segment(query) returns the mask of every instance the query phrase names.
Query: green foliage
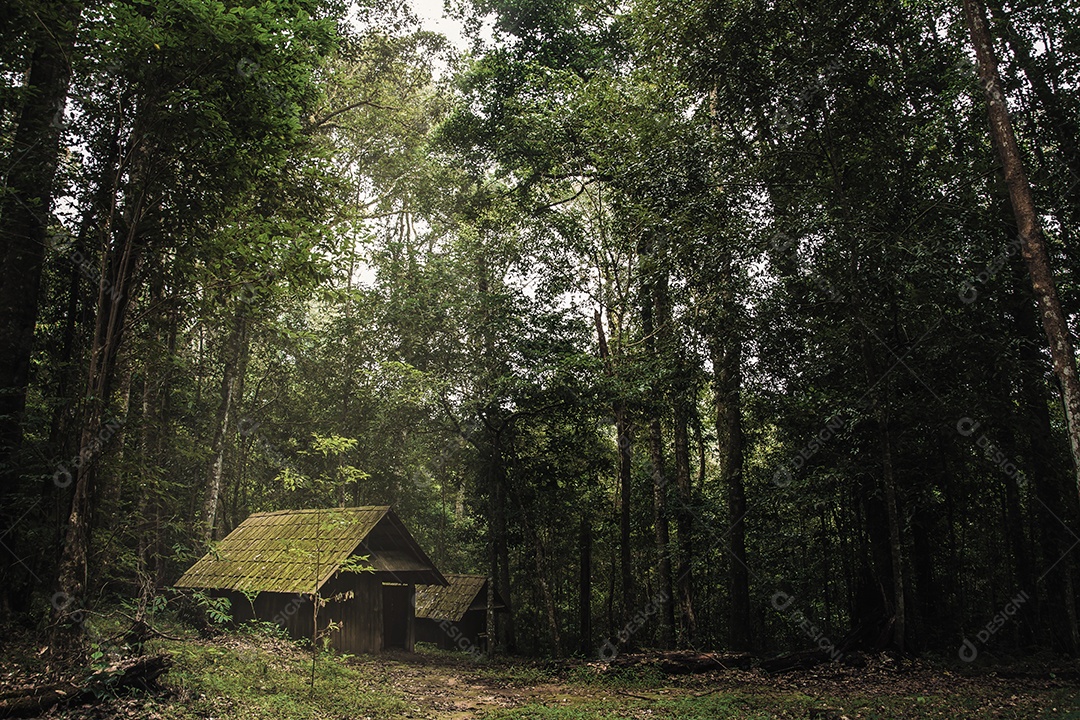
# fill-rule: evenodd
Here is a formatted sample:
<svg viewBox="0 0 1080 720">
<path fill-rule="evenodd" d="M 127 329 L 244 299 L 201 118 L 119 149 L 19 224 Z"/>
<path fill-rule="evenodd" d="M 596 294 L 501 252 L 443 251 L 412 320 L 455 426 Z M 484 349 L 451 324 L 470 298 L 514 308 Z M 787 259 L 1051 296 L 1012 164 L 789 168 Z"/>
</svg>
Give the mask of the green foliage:
<svg viewBox="0 0 1080 720">
<path fill-rule="evenodd" d="M 370 555 L 350 555 L 339 566 L 339 571 L 347 573 L 354 573 L 375 572 L 374 568 L 370 563 Z"/>
<path fill-rule="evenodd" d="M 195 604 L 205 615 L 210 622 L 219 625 L 224 625 L 232 621 L 231 606 L 231 601 L 226 597 L 216 597 L 201 591 L 192 591 L 191 597 Z"/>
<path fill-rule="evenodd" d="M 286 629 L 276 622 L 255 619 L 244 622 L 237 626 L 236 630 L 239 635 L 250 635 L 262 638 L 263 637 L 278 640 L 288 640 L 288 634 Z"/>
</svg>

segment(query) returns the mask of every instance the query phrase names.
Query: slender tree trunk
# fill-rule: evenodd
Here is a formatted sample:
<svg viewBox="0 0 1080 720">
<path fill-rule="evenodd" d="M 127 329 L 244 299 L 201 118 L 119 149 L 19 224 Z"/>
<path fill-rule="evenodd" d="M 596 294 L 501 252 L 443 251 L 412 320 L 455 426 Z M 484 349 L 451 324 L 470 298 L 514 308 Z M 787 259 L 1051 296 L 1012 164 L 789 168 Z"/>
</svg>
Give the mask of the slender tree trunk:
<svg viewBox="0 0 1080 720">
<path fill-rule="evenodd" d="M 508 508 L 506 471 L 503 454 L 503 433 L 509 429 L 507 423 L 500 419 L 500 408 L 493 402 L 478 413 L 487 444 L 483 446 L 489 454 L 487 458 L 487 473 L 490 508 L 490 529 L 494 546 L 493 573 L 498 583 L 497 590 L 506 604 L 506 621 L 500 625 L 500 642 L 507 652 L 512 654 L 516 649 L 515 624 L 514 620 L 506 513 Z M 484 357 L 493 360 L 498 356 L 495 349 L 495 331 L 492 327 L 488 303 L 490 291 L 490 282 L 487 258 L 481 251 L 475 259 L 476 265 L 477 289 L 483 315 L 478 349 Z M 490 365 L 483 367 L 480 379 L 483 395 L 492 395 L 496 382 L 494 375 L 498 370 Z"/>
<path fill-rule="evenodd" d="M 690 465 L 689 430 L 691 391 L 686 365 L 682 360 L 675 333 L 668 291 L 668 277 L 666 271 L 659 271 L 652 286 L 653 300 L 658 348 L 663 358 L 663 366 L 670 384 L 670 399 L 672 410 L 673 448 L 676 504 L 675 515 L 677 538 L 677 555 L 674 584 L 678 593 L 679 644 L 686 647 L 693 643 L 696 631 L 696 621 L 693 592 L 693 543 L 692 481 Z"/>
<path fill-rule="evenodd" d="M 154 538 L 156 534 L 151 521 L 151 516 L 157 503 L 157 486 L 159 479 L 156 469 L 157 460 L 155 452 L 160 420 L 158 415 L 160 395 L 159 378 L 151 378 L 148 373 L 144 378 L 143 387 L 141 434 L 139 446 L 140 462 L 142 469 L 138 503 L 137 558 L 141 572 L 148 576 L 155 575 L 154 568 L 156 564 Z"/>
<path fill-rule="evenodd" d="M 163 523 L 163 496 L 159 485 L 153 497 L 152 512 L 152 537 L 150 549 L 154 574 L 154 588 L 162 588 L 166 581 L 167 563 L 163 561 L 165 544 L 165 529 Z M 163 460 L 166 454 L 167 444 L 166 434 L 162 431 L 163 425 L 171 416 L 173 372 L 172 364 L 166 364 L 158 404 L 158 417 L 160 421 L 155 434 L 155 456 L 158 460 L 158 464 L 154 469 L 158 478 L 164 473 Z M 174 296 L 170 303 L 167 330 L 166 357 L 175 358 L 178 340 L 179 310 Z"/>
<path fill-rule="evenodd" d="M 917 644 L 916 651 L 924 649 L 934 633 L 941 625 L 943 599 L 949 595 L 938 581 L 938 570 L 935 560 L 933 528 L 937 525 L 936 503 L 932 499 L 935 489 L 931 482 L 926 482 L 925 489 L 921 489 L 922 497 L 914 505 L 910 521 L 911 535 L 911 559 L 912 575 L 910 584 L 912 601 L 908 636 L 912 644 Z M 940 437 L 935 452 L 935 465 L 941 456 Z"/>
<path fill-rule="evenodd" d="M 74 413 L 73 403 L 70 399 L 72 385 L 77 384 L 77 372 L 72 363 L 77 335 L 79 328 L 78 317 L 83 285 L 79 269 L 72 264 L 68 274 L 63 336 L 61 349 L 57 362 L 59 369 L 57 381 L 53 395 L 61 400 L 54 409 L 50 424 L 49 447 L 55 448 L 63 446 L 63 438 L 67 436 Z M 75 251 L 81 254 L 84 246 L 80 243 L 75 246 Z M 69 452 L 62 452 L 61 456 L 68 456 Z"/>
<path fill-rule="evenodd" d="M 831 589 L 833 577 L 833 572 L 830 549 L 828 541 L 829 536 L 826 515 L 826 504 L 822 502 L 818 504 L 820 528 L 820 543 L 823 569 L 822 574 L 823 602 L 823 615 L 824 631 L 827 635 L 831 635 L 832 599 Z"/>
<path fill-rule="evenodd" d="M 485 618 L 486 642 L 485 653 L 488 659 L 494 658 L 495 652 L 496 621 L 495 610 L 495 582 L 494 577 L 489 575 L 486 584 L 486 609 Z M 489 552 L 493 549 L 489 546 Z"/>
<path fill-rule="evenodd" d="M 632 464 L 631 445 L 632 441 L 630 424 L 625 404 L 619 403 L 615 412 L 618 444 L 619 448 L 620 528 L 620 572 L 622 592 L 622 614 L 624 621 L 628 621 L 635 611 L 635 589 L 633 580 L 631 556 L 631 520 Z"/>
<path fill-rule="evenodd" d="M 213 537 L 221 491 L 226 439 L 232 419 L 232 412 L 241 369 L 243 364 L 242 357 L 246 352 L 247 338 L 247 324 L 242 303 L 237 305 L 229 335 L 225 345 L 220 400 L 215 420 L 214 435 L 211 446 L 212 454 L 207 473 L 206 490 L 202 519 L 202 535 L 201 539 L 203 547 L 209 547 Z"/>
<path fill-rule="evenodd" d="M 620 570 L 622 597 L 621 608 L 623 621 L 627 623 L 636 611 L 635 592 L 632 570 L 631 538 L 632 444 L 631 426 L 626 403 L 620 399 L 615 402 L 614 406 L 619 462 L 619 480 Z M 594 311 L 594 322 L 597 330 L 600 355 L 605 364 L 609 375 L 614 375 L 614 370 L 599 310 Z"/>
<path fill-rule="evenodd" d="M 692 539 L 693 525 L 691 476 L 689 458 L 688 413 L 686 397 L 676 389 L 673 425 L 673 434 L 676 486 L 679 503 L 676 514 L 676 525 L 678 536 L 677 588 L 679 593 L 680 606 L 681 646 L 692 646 L 696 635 L 696 619 L 693 590 L 693 550 Z"/>
<path fill-rule="evenodd" d="M 732 337 L 725 348 L 718 339 L 713 342 L 712 357 L 716 411 L 716 425 L 721 478 L 727 494 L 728 524 L 728 547 L 730 559 L 730 621 L 729 642 L 734 649 L 748 650 L 753 644 L 749 587 L 749 574 L 745 542 L 745 517 L 747 510 L 744 482 L 744 454 L 741 403 L 741 342 Z"/>
<path fill-rule="evenodd" d="M 661 601 L 659 610 L 660 632 L 660 646 L 665 649 L 673 647 L 675 642 L 674 631 L 675 626 L 670 545 L 670 527 L 667 500 L 669 480 L 665 472 L 663 437 L 661 421 L 657 414 L 662 403 L 662 393 L 658 382 L 653 380 L 653 417 L 649 423 L 649 452 L 652 469 L 654 541 L 657 558 L 657 580 Z M 652 358 L 657 358 L 654 318 L 654 303 L 651 282 L 643 280 L 641 307 L 642 325 L 647 355 Z M 640 251 L 643 276 L 651 258 L 644 251 Z"/>
<path fill-rule="evenodd" d="M 892 457 L 892 446 L 887 415 L 882 425 L 883 479 L 888 520 L 888 527 L 893 590 L 892 602 L 893 608 L 893 643 L 899 651 L 905 651 L 906 631 L 905 582 L 903 567 L 903 548 L 901 534 L 901 520 L 898 505 Z"/>
<path fill-rule="evenodd" d="M 498 555 L 494 538 L 494 521 L 489 517 L 489 536 L 487 546 L 487 558 L 489 570 L 489 580 L 491 584 L 490 594 L 496 593 L 499 574 L 499 566 Z M 496 644 L 505 647 L 505 632 L 503 627 L 497 625 L 493 613 L 488 614 L 492 616 L 488 621 L 488 657 L 494 657 L 496 653 Z"/>
<path fill-rule="evenodd" d="M 1074 466 L 1077 494 L 1080 495 L 1080 379 L 1078 379 L 1073 345 L 1057 293 L 1047 250 L 1032 194 L 1009 115 L 984 8 L 977 0 L 963 0 L 963 5 L 978 63 L 978 73 L 986 95 L 990 130 L 1004 173 L 1022 247 L 1022 252 L 1040 310 L 1043 327 L 1048 341 L 1055 375 L 1060 385 Z"/>
<path fill-rule="evenodd" d="M 700 491 L 704 491 L 706 479 L 706 449 L 703 434 L 702 423 L 700 417 L 695 414 L 692 425 L 694 436 L 694 442 L 697 449 L 697 458 L 698 464 L 696 486 Z"/>
<path fill-rule="evenodd" d="M 537 526 L 527 519 L 527 513 L 523 510 L 523 520 L 527 531 L 533 535 L 534 559 L 534 565 L 536 572 L 536 580 L 544 606 L 548 629 L 549 640 L 555 657 L 563 657 L 562 642 L 559 626 L 555 599 L 549 582 L 545 548 Z"/>
<path fill-rule="evenodd" d="M 668 481 L 665 472 L 662 429 L 660 419 L 654 418 L 649 424 L 649 450 L 652 467 L 653 489 L 654 542 L 658 559 L 657 581 L 661 600 L 659 611 L 660 629 L 660 646 L 666 649 L 674 646 L 674 630 L 675 626 L 670 545 L 670 531 L 667 505 Z"/>
<path fill-rule="evenodd" d="M 588 515 L 583 514 L 580 521 L 579 540 L 579 564 L 580 568 L 579 581 L 579 620 L 580 634 L 579 651 L 582 656 L 589 656 L 593 650 L 592 645 L 592 532 L 591 523 Z"/>
<path fill-rule="evenodd" d="M 506 485 L 502 464 L 501 433 L 494 431 L 492 439 L 493 444 L 491 473 L 493 508 L 492 518 L 495 556 L 498 581 L 498 591 L 506 604 L 505 622 L 501 624 L 502 644 L 508 653 L 513 653 L 516 649 L 516 640 L 510 582 L 510 574 L 506 514 Z"/>
<path fill-rule="evenodd" d="M 1004 491 L 1003 504 L 1003 524 L 1012 562 L 1012 574 L 1020 584 L 1020 589 L 1026 591 L 1031 596 L 1032 612 L 1026 612 L 1016 618 L 1015 628 L 1019 644 L 1026 647 L 1035 641 L 1036 627 L 1032 620 L 1039 615 L 1039 601 L 1029 541 L 1026 531 L 1021 491 L 1026 483 L 1023 475 L 1010 476 L 1002 473 L 1001 478 Z M 1033 334 L 1034 345 L 1021 341 L 1026 348 L 1020 350 L 1020 359 L 1023 364 L 1026 351 L 1034 349 L 1039 343 L 1038 326 L 1031 297 L 1023 288 L 1024 270 L 1018 257 L 1007 265 L 1015 282 L 1008 298 L 1007 307 L 1011 307 L 1015 334 L 1022 339 Z M 1000 375 L 995 379 L 1000 387 L 1012 387 L 1022 408 L 1024 389 L 1027 374 L 1022 367 L 1020 372 Z M 1006 426 L 1005 446 L 1013 449 L 1015 453 L 1024 454 L 1023 433 L 1018 433 L 1010 426 Z M 1045 371 L 1045 366 L 1036 361 L 1036 366 Z"/>
<path fill-rule="evenodd" d="M 122 243 L 104 258 L 102 279 L 99 285 L 95 331 L 91 353 L 78 465 L 74 473 L 74 490 L 58 577 L 59 592 L 65 597 L 65 602 L 59 604 L 55 616 L 56 638 L 63 643 L 65 638 L 77 638 L 83 628 L 70 624 L 70 616 L 84 599 L 88 577 L 87 564 L 95 487 L 97 461 L 102 450 L 119 428 L 116 420 L 106 421 L 117 355 L 120 348 L 125 320 L 131 300 L 140 253 L 139 227 L 143 214 L 141 201 L 136 201 L 128 217 L 129 223 Z"/>
</svg>

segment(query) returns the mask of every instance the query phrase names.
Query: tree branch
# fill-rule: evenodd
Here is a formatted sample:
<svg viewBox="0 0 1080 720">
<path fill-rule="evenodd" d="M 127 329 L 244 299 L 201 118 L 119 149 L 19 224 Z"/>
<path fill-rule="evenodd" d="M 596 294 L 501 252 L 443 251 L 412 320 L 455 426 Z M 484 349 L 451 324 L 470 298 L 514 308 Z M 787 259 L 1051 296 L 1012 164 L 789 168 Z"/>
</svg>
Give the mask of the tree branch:
<svg viewBox="0 0 1080 720">
<path fill-rule="evenodd" d="M 310 132 L 314 130 L 319 129 L 335 117 L 351 110 L 361 107 L 371 107 L 384 110 L 396 110 L 401 109 L 396 107 L 383 105 L 370 100 L 360 100 L 333 111 L 314 122 L 305 129 L 305 132 Z"/>
</svg>

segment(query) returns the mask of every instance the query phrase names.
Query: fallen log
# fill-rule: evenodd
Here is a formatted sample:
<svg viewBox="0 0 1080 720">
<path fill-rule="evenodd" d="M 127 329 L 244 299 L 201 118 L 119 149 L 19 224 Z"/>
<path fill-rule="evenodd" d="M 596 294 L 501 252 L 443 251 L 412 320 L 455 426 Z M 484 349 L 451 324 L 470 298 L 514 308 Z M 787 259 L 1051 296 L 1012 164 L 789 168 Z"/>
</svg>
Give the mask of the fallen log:
<svg viewBox="0 0 1080 720">
<path fill-rule="evenodd" d="M 0 718 L 22 718 L 38 716 L 56 706 L 77 703 L 97 702 L 109 696 L 133 689 L 153 689 L 157 681 L 172 665 L 172 656 L 162 654 L 130 658 L 118 661 L 90 675 L 83 683 L 63 682 L 31 688 L 8 691 L 0 694 Z"/>
<path fill-rule="evenodd" d="M 743 653 L 666 653 L 660 656 L 657 663 L 661 670 L 668 674 L 689 674 L 731 669 L 747 670 L 751 667 L 753 660 L 751 655 Z"/>
<path fill-rule="evenodd" d="M 667 674 L 688 674 L 737 669 L 746 670 L 751 667 L 753 660 L 751 655 L 744 653 L 714 653 L 687 651 L 659 651 L 655 652 L 620 654 L 610 660 L 607 665 L 619 668 L 646 666 L 655 667 Z"/>
<path fill-rule="evenodd" d="M 776 657 L 762 660 L 759 665 L 762 670 L 769 673 L 781 673 L 796 670 L 807 670 L 834 661 L 833 656 L 821 650 L 809 650 L 800 652 L 790 653 Z"/>
</svg>

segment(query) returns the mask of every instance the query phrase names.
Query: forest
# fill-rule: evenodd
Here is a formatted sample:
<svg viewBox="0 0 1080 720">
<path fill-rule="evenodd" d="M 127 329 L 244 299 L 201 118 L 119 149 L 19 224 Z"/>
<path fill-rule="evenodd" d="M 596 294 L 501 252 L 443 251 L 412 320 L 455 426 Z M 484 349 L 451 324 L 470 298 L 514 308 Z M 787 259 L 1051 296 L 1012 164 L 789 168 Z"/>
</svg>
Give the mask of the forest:
<svg viewBox="0 0 1080 720">
<path fill-rule="evenodd" d="M 1073 344 L 1080 304 L 1080 10 L 1074 1 L 845 0 L 454 0 L 445 10 L 466 28 L 462 43 L 423 28 L 413 8 L 400 0 L 19 0 L 0 9 L 0 625 L 55 647 L 89 649 L 88 616 L 158 617 L 187 601 L 171 584 L 252 512 L 390 504 L 442 570 L 488 575 L 509 608 L 495 642 L 500 654 L 601 659 L 640 649 L 755 652 L 891 652 L 967 663 L 1048 653 L 1066 659 L 1079 653 L 1080 395 Z"/>
</svg>

